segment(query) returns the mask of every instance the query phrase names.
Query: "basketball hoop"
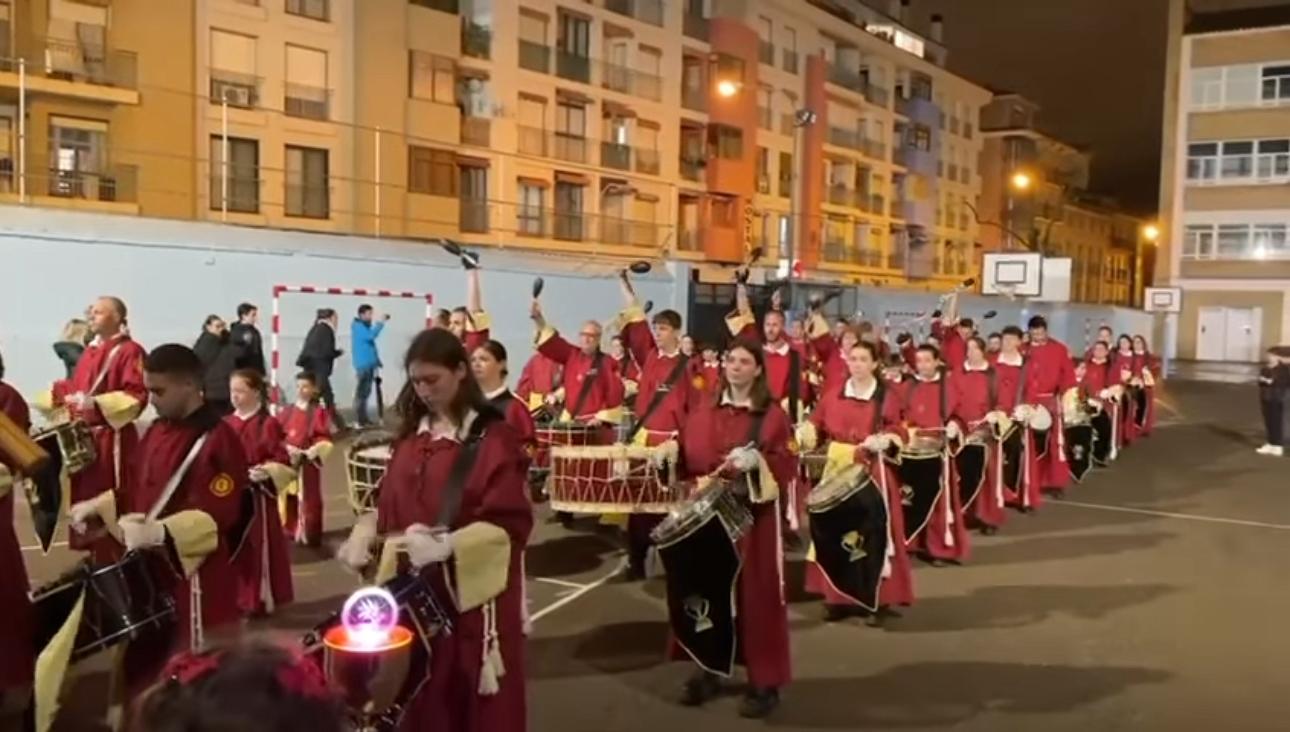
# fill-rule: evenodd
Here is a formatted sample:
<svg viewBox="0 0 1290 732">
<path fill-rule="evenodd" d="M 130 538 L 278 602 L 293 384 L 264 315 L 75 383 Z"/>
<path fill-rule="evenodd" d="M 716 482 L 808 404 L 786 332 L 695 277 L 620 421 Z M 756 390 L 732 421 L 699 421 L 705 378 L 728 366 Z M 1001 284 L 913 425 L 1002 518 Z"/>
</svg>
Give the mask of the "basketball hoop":
<svg viewBox="0 0 1290 732">
<path fill-rule="evenodd" d="M 997 294 L 1004 297 L 1010 301 L 1015 301 L 1017 296 L 1016 293 L 1018 285 L 1014 284 L 997 284 L 996 287 Z"/>
</svg>

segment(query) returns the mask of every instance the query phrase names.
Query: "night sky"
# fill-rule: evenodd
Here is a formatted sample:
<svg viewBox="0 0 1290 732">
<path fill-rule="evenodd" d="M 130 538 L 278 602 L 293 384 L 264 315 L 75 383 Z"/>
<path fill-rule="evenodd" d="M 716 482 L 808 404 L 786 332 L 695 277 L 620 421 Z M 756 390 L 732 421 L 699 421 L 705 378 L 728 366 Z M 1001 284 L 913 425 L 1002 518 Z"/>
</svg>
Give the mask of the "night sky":
<svg viewBox="0 0 1290 732">
<path fill-rule="evenodd" d="M 1093 153 L 1092 186 L 1095 191 L 1114 196 L 1134 212 L 1151 215 L 1157 207 L 1162 105 L 1168 0 L 912 0 L 909 22 L 916 30 L 924 30 L 931 13 L 943 14 L 950 69 L 989 87 L 1018 92 L 1041 105 L 1040 129 L 1062 139 L 1084 146 Z M 1273 0 L 1189 0 L 1191 8 L 1200 11 L 1283 4 Z M 874 7 L 886 7 L 882 0 L 868 0 Z"/>
</svg>

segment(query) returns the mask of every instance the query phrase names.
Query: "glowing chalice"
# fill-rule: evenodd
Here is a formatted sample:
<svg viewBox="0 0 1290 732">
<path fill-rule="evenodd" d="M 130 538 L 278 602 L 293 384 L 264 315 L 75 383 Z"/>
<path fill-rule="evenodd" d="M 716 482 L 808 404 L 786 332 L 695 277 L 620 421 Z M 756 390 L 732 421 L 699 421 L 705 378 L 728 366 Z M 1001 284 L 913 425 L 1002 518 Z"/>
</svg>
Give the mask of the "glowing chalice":
<svg viewBox="0 0 1290 732">
<path fill-rule="evenodd" d="M 357 719 L 361 730 L 378 730 L 377 722 L 397 700 L 409 673 L 413 635 L 412 631 L 398 623 L 399 615 L 398 603 L 390 592 L 380 587 L 367 587 L 357 591 L 346 600 L 340 615 L 341 623 L 326 631 L 323 637 L 325 649 L 324 669 L 327 677 L 342 690 L 346 704 Z"/>
</svg>

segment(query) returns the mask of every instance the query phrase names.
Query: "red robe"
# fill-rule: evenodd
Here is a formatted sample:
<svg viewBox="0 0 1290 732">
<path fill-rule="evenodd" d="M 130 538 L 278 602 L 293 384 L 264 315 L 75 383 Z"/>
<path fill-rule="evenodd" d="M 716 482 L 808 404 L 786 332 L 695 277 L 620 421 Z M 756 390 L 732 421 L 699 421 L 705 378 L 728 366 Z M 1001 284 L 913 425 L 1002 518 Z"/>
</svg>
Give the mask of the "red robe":
<svg viewBox="0 0 1290 732">
<path fill-rule="evenodd" d="M 267 485 L 250 485 L 255 497 L 255 514 L 249 527 L 245 544 L 235 561 L 239 574 L 239 603 L 245 614 L 265 613 L 292 602 L 294 596 L 289 545 L 283 530 L 275 491 L 271 482 Z M 255 467 L 267 463 L 276 463 L 287 467 L 290 463 L 285 447 L 285 437 L 280 423 L 264 410 L 245 420 L 234 413 L 223 418 L 237 435 L 243 447 L 248 466 Z"/>
<path fill-rule="evenodd" d="M 752 505 L 753 526 L 736 544 L 743 564 L 736 585 L 737 645 L 739 658 L 746 667 L 749 683 L 757 688 L 781 688 L 791 680 L 791 672 L 787 607 L 785 602 L 780 511 L 778 501 Z M 733 448 L 745 445 L 753 426 L 754 416 L 748 409 L 705 401 L 690 413 L 682 430 L 681 451 L 684 472 L 692 477 L 708 475 L 721 466 Z M 763 420 L 756 443 L 780 487 L 781 494 L 791 485 L 797 470 L 797 459 L 790 449 L 792 429 L 787 416 L 777 404 L 770 404 Z M 673 657 L 683 658 L 683 651 L 674 646 Z"/>
<path fill-rule="evenodd" d="M 1024 403 L 1044 406 L 1052 417 L 1052 427 L 1049 431 L 1047 452 L 1040 461 L 1041 488 L 1065 490 L 1071 479 L 1071 472 L 1066 460 L 1064 430 L 1062 420 L 1061 397 L 1064 392 L 1076 385 L 1073 366 L 1067 346 L 1051 338 L 1040 344 L 1031 343 L 1026 351 L 1027 367 L 1023 399 Z"/>
<path fill-rule="evenodd" d="M 238 601 L 238 571 L 233 562 L 234 543 L 241 535 L 239 528 L 244 529 L 248 467 L 242 445 L 236 433 L 211 410 L 204 406 L 184 420 L 159 419 L 150 426 L 140 444 L 133 482 L 118 497 L 117 514 L 149 513 L 203 432 L 208 437 L 164 508 L 158 514 L 159 521 L 184 511 L 198 511 L 210 516 L 215 525 L 217 545 L 202 561 L 192 579 L 183 577 L 177 551 L 182 548 L 173 536 L 167 539 L 166 547 L 155 550 L 175 570 L 172 591 L 175 598 L 175 633 L 169 640 L 146 634 L 131 644 L 126 660 L 132 688 L 149 680 L 170 651 L 189 648 L 192 643 L 192 601 L 199 598 L 202 633 L 207 636 L 218 630 L 235 628 L 243 613 Z"/>
<path fill-rule="evenodd" d="M 699 393 L 701 399 L 714 398 L 719 391 L 720 387 L 722 372 L 720 361 L 710 363 L 704 361 L 697 369 L 696 377 L 691 383 Z"/>
<path fill-rule="evenodd" d="M 532 404 L 531 397 L 536 394 L 539 400 L 559 388 L 562 381 L 562 365 L 539 352 L 533 355 L 524 366 L 514 393 L 526 404 Z"/>
<path fill-rule="evenodd" d="M 987 414 L 998 409 L 999 397 L 999 374 L 989 363 L 984 370 L 968 370 L 966 365 L 954 374 L 949 383 L 955 392 L 955 417 L 962 422 L 966 431 L 970 433 L 984 422 Z M 994 440 L 986 446 L 986 461 L 980 490 L 968 511 L 979 524 L 999 528 L 1005 521 L 1006 515 L 1004 508 L 1009 498 L 1013 497 L 1003 484 L 1001 466 L 1003 458 L 1001 445 Z"/>
<path fill-rule="evenodd" d="M 550 335 L 537 346 L 541 354 L 564 367 L 563 382 L 565 407 L 574 421 L 595 421 L 599 412 L 620 408 L 624 403 L 624 386 L 613 358 L 606 354 L 601 355 L 599 369 L 594 369 L 595 356 L 588 355 L 552 331 Z M 585 400 L 578 404 L 584 380 L 589 378 L 594 380 Z M 578 414 L 572 414 L 576 407 Z"/>
<path fill-rule="evenodd" d="M 299 471 L 299 495 L 286 497 L 286 515 L 281 517 L 286 534 L 294 540 L 306 544 L 316 544 L 321 541 L 324 516 L 321 461 L 302 458 Z M 306 450 L 321 442 L 330 441 L 332 429 L 330 414 L 326 408 L 317 403 L 303 409 L 294 405 L 282 408 L 275 417 L 282 427 L 285 437 L 284 444 Z"/>
<path fill-rule="evenodd" d="M 795 352 L 798 358 L 800 377 L 797 394 L 800 406 L 811 405 L 811 386 L 809 382 L 809 357 L 801 343 L 793 344 L 784 336 L 777 344 L 767 344 L 754 323 L 745 326 L 737 333 L 737 337 L 762 344 L 765 358 L 765 370 L 768 386 L 772 396 L 786 408 L 790 385 L 791 361 L 790 353 Z M 797 415 L 790 415 L 793 421 L 797 421 Z"/>
<path fill-rule="evenodd" d="M 1150 353 L 1136 353 L 1137 361 L 1135 375 L 1145 380 L 1147 374 L 1151 375 L 1151 381 L 1144 386 L 1146 416 L 1139 415 L 1140 427 L 1135 424 L 1135 431 L 1142 436 L 1149 436 L 1153 430 L 1155 421 L 1154 385 L 1160 378 L 1161 373 L 1159 360 Z"/>
<path fill-rule="evenodd" d="M 1125 398 L 1120 405 L 1118 431 L 1121 446 L 1129 446 L 1138 436 L 1136 421 L 1136 406 L 1130 382 L 1141 377 L 1141 359 L 1133 352 L 1125 353 L 1118 350 L 1110 354 L 1110 363 L 1116 384 L 1123 384 L 1125 388 Z"/>
<path fill-rule="evenodd" d="M 946 458 L 943 463 L 942 488 L 925 529 L 916 538 L 914 547 L 935 559 L 958 561 L 966 560 L 969 552 L 968 535 L 965 524 L 953 461 Z M 943 433 L 947 423 L 955 419 L 957 408 L 957 392 L 947 381 L 944 385 L 944 406 L 941 402 L 941 380 L 926 381 L 916 378 L 906 388 L 902 398 L 902 421 L 906 426 L 931 432 Z"/>
<path fill-rule="evenodd" d="M 669 387 L 667 383 L 679 360 L 687 358 L 679 353 L 664 355 L 657 346 L 648 324 L 642 320 L 626 323 L 622 331 L 622 337 L 635 362 L 642 365 L 637 376 L 639 387 L 635 400 L 634 412 L 638 419 L 643 418 L 656 393 L 662 391 L 666 393 L 659 405 L 644 421 L 643 429 L 651 433 L 659 433 L 658 437 L 651 435 L 649 444 L 655 444 L 680 431 L 688 412 L 701 397 L 694 387 L 694 377 L 700 375 L 698 359 L 688 358 L 678 377 Z"/>
<path fill-rule="evenodd" d="M 1018 471 L 1018 486 L 1005 486 L 1005 502 L 1026 511 L 1038 508 L 1042 503 L 1042 475 L 1040 471 L 1040 462 L 1033 432 L 1019 424 L 1016 429 L 1022 430 L 1022 465 Z M 991 364 L 997 374 L 996 393 L 998 409 L 1011 417 L 1016 407 L 1024 401 L 1022 380 L 1024 371 L 1028 373 L 1031 367 L 1024 366 L 1024 355 L 1020 366 L 1001 362 L 1002 353 L 992 353 L 990 357 Z"/>
<path fill-rule="evenodd" d="M 940 351 L 941 359 L 949 372 L 956 373 L 961 372 L 967 356 L 967 344 L 960 334 L 956 326 L 946 326 L 938 322 L 933 324 L 932 332 L 941 342 Z"/>
<path fill-rule="evenodd" d="M 87 347 L 78 362 L 72 380 L 55 383 L 53 392 L 55 406 L 62 406 L 64 397 L 72 393 L 82 393 L 90 396 L 121 392 L 136 400 L 140 411 L 146 406 L 148 396 L 144 385 L 142 364 L 146 354 L 144 349 L 125 334 L 108 341 L 96 340 Z M 94 402 L 90 402 L 84 410 L 75 410 L 72 416 L 83 420 L 91 426 L 98 458 L 95 463 L 70 478 L 70 504 L 92 498 L 108 490 L 121 491 L 132 483 L 131 471 L 136 463 L 136 452 L 139 442 L 139 433 L 133 423 L 114 431 Z M 95 549 L 104 560 L 113 553 L 112 544 L 103 530 L 84 533 L 70 532 L 69 547 L 79 550 Z"/>
<path fill-rule="evenodd" d="M 481 606 L 458 614 L 452 632 L 433 637 L 430 679 L 408 706 L 400 728 L 408 731 L 433 729 L 437 732 L 522 732 L 526 727 L 523 610 L 523 554 L 533 523 L 521 446 L 515 433 L 505 422 L 495 422 L 485 428 L 474 463 L 463 484 L 459 513 L 448 528 L 455 531 L 481 521 L 503 529 L 510 539 L 508 582 L 504 591 L 494 599 L 496 629 L 505 671 L 497 695 L 483 696 L 478 693 L 485 639 L 485 613 Z M 382 482 L 378 508 L 378 530 L 383 534 L 399 534 L 415 523 L 433 526 L 439 523 L 439 508 L 445 481 L 460 450 L 460 442 L 423 431 L 397 442 Z M 448 572 L 435 565 L 421 570 L 441 598 L 450 598 L 445 576 L 455 569 L 455 560 L 449 560 Z"/>
<path fill-rule="evenodd" d="M 821 395 L 842 389 L 849 376 L 849 371 L 844 354 L 840 343 L 828 333 L 810 340 L 814 356 L 820 372 L 820 391 Z"/>
<path fill-rule="evenodd" d="M 33 645 L 34 617 L 28 595 L 29 587 L 19 541 L 14 528 L 14 504 L 13 489 L 16 485 L 0 489 L 0 695 L 7 689 L 24 686 L 32 682 L 34 669 L 35 649 Z M 27 403 L 14 388 L 0 380 L 0 410 L 24 432 L 31 427 Z M 0 463 L 12 474 L 16 472 L 16 464 L 0 451 Z"/>
<path fill-rule="evenodd" d="M 890 557 L 891 574 L 883 578 L 879 591 L 879 605 L 911 605 L 914 599 L 912 573 L 904 538 L 901 483 L 891 465 L 862 450 L 857 450 L 857 459 L 867 465 L 885 496 L 889 519 L 888 539 L 893 551 Z M 808 419 L 816 428 L 820 444 L 837 441 L 858 446 L 874 432 L 878 393 L 869 399 L 845 396 L 846 382 L 825 392 Z M 808 591 L 824 595 L 826 604 L 849 604 L 851 600 L 834 589 L 814 561 L 806 564 L 806 587 Z M 881 398 L 883 414 L 877 421 L 880 432 L 899 432 L 901 406 L 900 395 L 884 385 L 887 389 Z"/>
</svg>

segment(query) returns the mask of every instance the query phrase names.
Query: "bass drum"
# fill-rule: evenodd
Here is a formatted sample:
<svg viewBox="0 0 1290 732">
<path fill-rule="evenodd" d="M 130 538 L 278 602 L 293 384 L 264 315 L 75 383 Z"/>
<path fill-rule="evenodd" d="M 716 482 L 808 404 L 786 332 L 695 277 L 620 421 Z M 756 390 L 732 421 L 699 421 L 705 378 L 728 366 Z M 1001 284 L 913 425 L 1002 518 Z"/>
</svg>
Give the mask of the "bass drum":
<svg viewBox="0 0 1290 732">
<path fill-rule="evenodd" d="M 379 497 L 380 483 L 384 475 L 392 453 L 393 434 L 382 430 L 361 433 L 348 448 L 346 454 L 348 482 L 348 496 L 351 507 L 356 515 L 376 510 Z"/>
<path fill-rule="evenodd" d="M 866 609 L 876 612 L 889 540 L 889 516 L 885 498 L 881 489 L 864 466 L 855 465 L 842 471 L 814 489 L 807 498 L 814 560 L 834 590 Z"/>
</svg>

